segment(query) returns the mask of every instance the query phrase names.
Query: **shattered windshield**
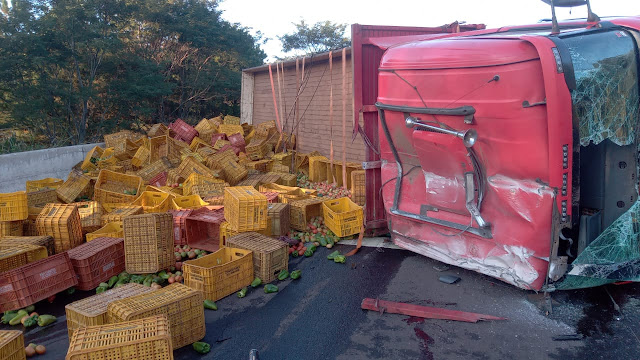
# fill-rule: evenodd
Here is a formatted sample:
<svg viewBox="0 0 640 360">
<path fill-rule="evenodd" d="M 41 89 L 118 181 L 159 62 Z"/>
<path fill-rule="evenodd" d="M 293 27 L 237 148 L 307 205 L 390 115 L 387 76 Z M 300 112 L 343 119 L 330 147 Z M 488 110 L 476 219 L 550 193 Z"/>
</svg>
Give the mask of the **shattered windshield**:
<svg viewBox="0 0 640 360">
<path fill-rule="evenodd" d="M 580 145 L 586 146 L 591 142 L 597 144 L 608 138 L 618 145 L 629 145 L 635 142 L 637 130 L 635 126 L 638 116 L 638 75 L 635 46 L 633 38 L 630 34 L 624 31 L 617 30 L 608 32 L 590 33 L 564 38 L 564 42 L 569 48 L 576 78 L 576 88 L 572 93 L 573 104 L 579 120 Z"/>
</svg>

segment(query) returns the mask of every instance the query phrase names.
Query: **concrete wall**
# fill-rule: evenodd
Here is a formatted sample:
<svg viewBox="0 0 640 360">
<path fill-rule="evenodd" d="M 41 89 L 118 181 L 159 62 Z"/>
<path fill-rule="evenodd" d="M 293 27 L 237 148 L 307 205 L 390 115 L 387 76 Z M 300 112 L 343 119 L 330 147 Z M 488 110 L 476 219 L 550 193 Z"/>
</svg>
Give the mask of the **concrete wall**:
<svg viewBox="0 0 640 360">
<path fill-rule="evenodd" d="M 0 155 L 0 193 L 11 192 L 25 190 L 25 182 L 28 180 L 37 180 L 49 177 L 66 179 L 73 166 L 84 159 L 86 155 L 94 146 L 98 145 L 104 147 L 104 144 L 87 144 L 81 145 L 40 150 Z"/>
<path fill-rule="evenodd" d="M 305 70 L 309 77 L 307 84 L 300 95 L 299 102 L 299 109 L 301 116 L 301 122 L 297 130 L 297 147 L 299 151 L 305 152 L 318 151 L 329 158 L 330 151 L 330 139 L 333 138 L 334 160 L 342 161 L 342 65 L 340 51 L 334 53 L 332 72 L 329 72 L 329 59 L 314 62 L 310 67 L 307 63 Z M 275 115 L 269 74 L 268 69 L 261 68 L 256 70 L 248 69 L 253 77 L 251 84 L 253 89 L 251 118 L 253 125 L 268 121 L 275 120 Z M 347 161 L 361 162 L 365 160 L 365 147 L 362 139 L 359 135 L 352 143 L 353 115 L 353 82 L 351 58 L 348 53 L 346 68 L 346 123 L 346 155 Z M 280 114 L 281 121 L 285 124 L 285 129 L 289 131 L 295 122 L 291 109 L 295 103 L 296 91 L 296 71 L 294 60 L 293 65 L 285 63 L 284 83 L 282 87 L 283 107 L 284 115 Z M 333 85 L 333 124 L 329 120 L 331 81 Z M 279 98 L 275 67 L 273 65 L 274 83 L 277 98 Z"/>
</svg>

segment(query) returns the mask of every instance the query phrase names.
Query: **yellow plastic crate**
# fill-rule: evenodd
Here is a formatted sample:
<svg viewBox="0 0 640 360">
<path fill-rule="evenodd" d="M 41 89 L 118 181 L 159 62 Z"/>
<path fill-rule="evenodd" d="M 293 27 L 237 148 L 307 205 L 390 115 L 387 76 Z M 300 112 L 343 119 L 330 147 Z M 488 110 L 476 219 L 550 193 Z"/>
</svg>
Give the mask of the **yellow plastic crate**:
<svg viewBox="0 0 640 360">
<path fill-rule="evenodd" d="M 80 215 L 82 226 L 83 232 L 92 232 L 98 230 L 102 226 L 101 219 L 104 211 L 102 206 L 98 202 L 94 201 L 90 201 L 88 202 L 84 202 L 74 203 L 77 207 Z"/>
<path fill-rule="evenodd" d="M 223 122 L 224 124 L 233 125 L 240 125 L 241 121 L 240 117 L 233 116 L 229 115 L 225 115 Z"/>
<path fill-rule="evenodd" d="M 196 185 L 224 184 L 224 180 L 216 178 L 198 174 L 197 173 L 193 173 L 187 177 L 182 186 L 184 195 L 191 195 L 192 187 Z"/>
<path fill-rule="evenodd" d="M 171 200 L 176 196 L 171 194 L 163 192 L 143 191 L 137 199 L 130 204 L 133 205 L 142 206 L 145 213 L 159 213 L 168 211 L 171 207 Z"/>
<path fill-rule="evenodd" d="M 123 226 L 122 222 L 110 222 L 105 225 L 101 228 L 91 233 L 86 234 L 86 241 L 89 242 L 97 238 L 101 237 L 124 238 L 123 231 Z"/>
<path fill-rule="evenodd" d="M 94 196 L 96 201 L 100 203 L 129 203 L 133 201 L 138 197 L 142 190 L 143 183 L 143 179 L 138 176 L 127 175 L 107 170 L 101 170 L 95 185 Z"/>
<path fill-rule="evenodd" d="M 26 244 L 21 245 L 15 245 L 9 248 L 0 248 L 0 273 L 14 269 L 22 266 L 48 257 L 48 252 L 45 247 Z"/>
<path fill-rule="evenodd" d="M 225 247 L 213 253 L 198 259 L 191 260 L 184 263 L 183 269 L 185 285 L 195 290 L 203 292 L 205 299 L 216 301 L 230 295 L 248 285 L 252 282 L 254 273 L 253 268 L 252 251 Z"/>
<path fill-rule="evenodd" d="M 34 192 L 43 189 L 56 189 L 65 182 L 64 180 L 56 178 L 46 178 L 38 180 L 26 181 L 26 192 Z"/>
<path fill-rule="evenodd" d="M 142 206 L 132 205 L 127 205 L 118 207 L 113 210 L 107 214 L 102 216 L 101 220 L 103 225 L 105 225 L 111 222 L 122 222 L 125 217 L 129 216 L 142 214 L 143 210 Z"/>
<path fill-rule="evenodd" d="M 223 133 L 227 135 L 228 136 L 232 135 L 236 133 L 242 134 L 244 137 L 244 130 L 241 125 L 227 124 L 222 124 L 218 126 L 218 133 Z"/>
<path fill-rule="evenodd" d="M 107 316 L 109 323 L 117 323 L 145 318 L 150 316 L 163 315 L 168 318 L 172 344 L 175 350 L 205 338 L 205 322 L 203 302 L 204 298 L 202 292 L 194 290 L 182 284 L 174 283 L 155 291 L 115 301 L 108 305 Z"/>
<path fill-rule="evenodd" d="M 5 222 L 0 220 L 0 238 L 7 236 L 23 236 L 23 230 L 24 220 L 19 220 L 17 221 L 9 221 Z"/>
<path fill-rule="evenodd" d="M 315 182 L 320 182 L 327 181 L 330 175 L 328 171 L 329 170 L 327 165 L 329 161 L 326 157 L 322 156 L 311 156 L 308 158 L 309 164 L 309 177 L 310 181 Z"/>
<path fill-rule="evenodd" d="M 80 168 L 83 170 L 90 171 L 96 170 L 98 161 L 102 156 L 105 150 L 99 146 L 95 146 L 88 152 L 83 161 Z"/>
<path fill-rule="evenodd" d="M 232 229 L 227 221 L 225 221 L 220 224 L 220 243 L 219 247 L 222 248 L 226 246 L 226 240 L 231 237 L 232 237 L 241 233 Z M 267 217 L 267 225 L 266 229 L 254 231 L 260 234 L 267 236 L 272 236 L 272 219 L 269 217 Z"/>
<path fill-rule="evenodd" d="M 267 225 L 267 200 L 265 196 L 259 192 L 254 187 L 248 186 L 238 186 L 236 187 L 229 187 L 225 188 L 224 199 L 224 214 L 225 218 L 229 223 L 232 230 L 239 231 L 253 231 L 266 229 Z"/>
<path fill-rule="evenodd" d="M 0 221 L 18 221 L 27 219 L 28 215 L 28 206 L 27 195 L 25 191 L 18 191 L 20 192 L 8 193 L 0 193 Z"/>
<path fill-rule="evenodd" d="M 187 196 L 183 196 L 175 197 L 172 201 L 172 208 L 176 210 L 185 209 L 198 209 L 209 204 L 203 200 L 199 195 L 189 195 Z"/>
<path fill-rule="evenodd" d="M 23 332 L 18 330 L 0 330 L 0 359 L 5 360 L 23 360 L 26 358 Z"/>
<path fill-rule="evenodd" d="M 74 248 L 83 242 L 82 225 L 79 213 L 75 205 L 59 204 L 47 204 L 36 218 L 36 225 L 37 231 L 40 236 L 48 235 L 54 237 L 54 242 L 55 250 L 57 254 Z"/>
<path fill-rule="evenodd" d="M 169 321 L 165 315 L 159 315 L 113 324 L 101 325 L 79 328 L 71 338 L 66 360 L 113 359 L 162 360 L 173 360 L 173 351 Z"/>
<path fill-rule="evenodd" d="M 338 236 L 343 237 L 360 233 L 363 223 L 363 208 L 352 201 L 348 197 L 331 200 L 323 201 L 323 212 L 324 220 L 328 228 Z"/>
<path fill-rule="evenodd" d="M 148 161 L 150 157 L 150 149 L 145 146 L 140 146 L 136 152 L 131 160 L 132 165 L 137 167 L 141 167 L 149 163 Z"/>
<path fill-rule="evenodd" d="M 351 173 L 351 198 L 354 202 L 360 206 L 362 206 L 365 204 L 366 196 L 366 170 L 357 170 L 352 172 Z"/>
</svg>

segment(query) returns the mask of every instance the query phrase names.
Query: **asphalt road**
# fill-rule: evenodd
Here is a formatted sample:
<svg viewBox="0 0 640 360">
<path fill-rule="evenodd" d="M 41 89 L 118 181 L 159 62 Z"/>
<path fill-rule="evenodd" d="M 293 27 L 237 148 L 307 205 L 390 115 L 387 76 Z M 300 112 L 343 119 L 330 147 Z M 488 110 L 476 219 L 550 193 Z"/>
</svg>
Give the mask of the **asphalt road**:
<svg viewBox="0 0 640 360">
<path fill-rule="evenodd" d="M 187 346 L 174 352 L 175 359 L 247 359 L 250 349 L 257 349 L 261 359 L 561 359 L 640 359 L 640 284 L 607 287 L 622 312 L 617 312 L 605 288 L 553 293 L 550 313 L 541 295 L 521 290 L 480 274 L 456 268 L 441 272 L 433 268 L 438 262 L 406 251 L 378 248 L 363 248 L 358 254 L 348 259 L 345 265 L 326 260 L 328 249 L 321 249 L 311 258 L 297 258 L 290 262 L 289 270 L 302 269 L 302 279 L 277 283 L 281 291 L 275 294 L 264 294 L 261 288 L 251 289 L 245 298 L 230 296 L 217 302 L 219 311 L 206 311 L 207 334 L 204 340 L 212 345 L 212 351 L 203 357 Z M 360 303 L 366 297 L 507 317 L 506 321 L 467 323 L 439 320 L 425 320 L 361 310 Z M 68 345 L 64 304 L 87 295 L 79 292 L 73 295 L 59 296 L 53 304 L 38 304 L 36 311 L 61 317 L 53 327 L 28 329 L 24 341 L 47 345 L 48 353 L 35 359 L 42 360 L 64 358 Z M 444 273 L 460 276 L 462 280 L 452 286 L 439 282 L 438 277 Z M 569 341 L 554 341 L 555 335 L 581 334 L 584 339 Z M 349 251 L 352 246 L 337 246 L 343 252 Z"/>
</svg>

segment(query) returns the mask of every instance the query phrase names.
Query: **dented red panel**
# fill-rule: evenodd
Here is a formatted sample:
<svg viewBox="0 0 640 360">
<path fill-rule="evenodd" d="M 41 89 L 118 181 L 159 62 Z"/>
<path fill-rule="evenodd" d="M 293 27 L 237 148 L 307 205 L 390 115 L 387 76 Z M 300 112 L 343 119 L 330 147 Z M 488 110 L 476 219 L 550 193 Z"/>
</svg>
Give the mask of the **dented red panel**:
<svg viewBox="0 0 640 360">
<path fill-rule="evenodd" d="M 449 128 L 461 131 L 474 128 L 479 136 L 474 148 L 485 175 L 485 195 L 480 211 L 483 218 L 491 224 L 491 239 L 447 227 L 398 215 L 391 215 L 392 236 L 398 245 L 444 262 L 484 273 L 522 288 L 540 289 L 545 281 L 551 247 L 553 215 L 556 193 L 549 183 L 557 181 L 553 161 L 563 161 L 551 154 L 550 134 L 547 111 L 545 77 L 538 50 L 531 42 L 516 38 L 476 38 L 453 40 L 436 40 L 390 48 L 382 57 L 378 101 L 385 104 L 424 107 L 421 97 L 429 108 L 451 108 L 465 105 L 474 107 L 476 111 L 473 124 L 465 124 L 462 116 L 414 115 L 419 121 L 446 124 Z M 386 122 L 406 175 L 403 179 L 399 201 L 399 210 L 465 226 L 475 226 L 465 205 L 464 173 L 474 170 L 461 140 L 454 136 L 406 128 L 404 113 L 385 111 Z M 397 166 L 388 143 L 381 135 L 382 183 L 388 182 L 382 192 L 387 211 L 392 207 Z M 525 101 L 536 106 L 523 106 Z"/>
</svg>

